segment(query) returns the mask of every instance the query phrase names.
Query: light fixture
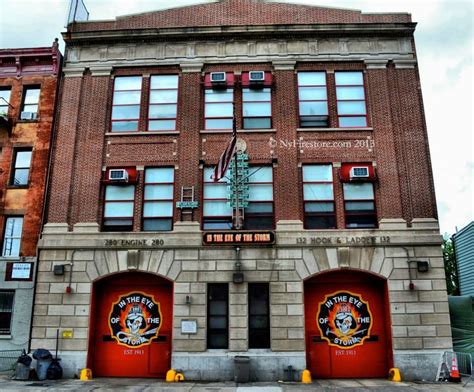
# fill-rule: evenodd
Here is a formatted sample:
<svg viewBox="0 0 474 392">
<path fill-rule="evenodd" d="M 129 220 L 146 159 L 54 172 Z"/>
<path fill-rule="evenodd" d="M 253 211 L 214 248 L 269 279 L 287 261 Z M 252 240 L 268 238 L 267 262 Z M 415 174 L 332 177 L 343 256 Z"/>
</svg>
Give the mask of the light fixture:
<svg viewBox="0 0 474 392">
<path fill-rule="evenodd" d="M 429 268 L 429 261 L 422 261 L 418 260 L 417 262 L 416 260 L 417 266 L 418 273 L 419 272 L 428 272 Z"/>
<path fill-rule="evenodd" d="M 59 265 L 54 265 L 53 269 L 54 275 L 61 276 L 65 274 L 65 265 L 63 264 L 57 264 Z"/>
<path fill-rule="evenodd" d="M 186 295 L 185 300 L 185 304 L 187 305 L 191 305 L 192 303 L 192 297 L 190 295 Z"/>
</svg>

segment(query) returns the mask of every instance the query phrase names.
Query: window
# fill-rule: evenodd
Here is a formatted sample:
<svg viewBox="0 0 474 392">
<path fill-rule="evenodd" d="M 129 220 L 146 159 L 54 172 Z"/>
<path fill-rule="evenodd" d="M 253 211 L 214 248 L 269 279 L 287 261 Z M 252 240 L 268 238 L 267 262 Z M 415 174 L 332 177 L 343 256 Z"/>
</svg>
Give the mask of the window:
<svg viewBox="0 0 474 392">
<path fill-rule="evenodd" d="M 273 210 L 273 174 L 272 167 L 259 166 L 261 167 L 252 166 L 249 170 L 248 182 L 249 188 L 249 204 L 244 211 L 244 229 L 273 229 L 274 225 Z M 230 192 L 228 188 L 229 182 L 225 177 L 218 182 L 215 182 L 211 179 L 214 169 L 210 167 L 204 169 L 203 230 L 222 229 L 232 229 L 232 215 L 233 211 L 228 201 L 228 196 Z"/>
<path fill-rule="evenodd" d="M 20 248 L 21 242 L 23 221 L 23 217 L 6 217 L 2 254 L 3 257 L 19 257 L 20 253 Z"/>
<path fill-rule="evenodd" d="M 142 76 L 128 76 L 126 77 L 116 77 L 114 84 L 113 104 L 112 111 L 112 125 L 111 130 L 117 132 L 138 131 L 138 126 L 140 115 L 141 92 L 142 86 Z"/>
<path fill-rule="evenodd" d="M 343 186 L 346 227 L 349 228 L 375 228 L 377 224 L 374 196 L 374 191 L 373 184 L 369 183 L 344 183 Z"/>
<path fill-rule="evenodd" d="M 270 348 L 270 332 L 269 309 L 269 283 L 248 283 L 249 307 L 249 348 L 259 349 L 266 348 Z"/>
<path fill-rule="evenodd" d="M 204 91 L 205 97 L 204 96 L 205 104 L 205 130 L 229 130 L 233 129 L 234 104 L 233 101 L 233 89 L 231 88 L 221 90 L 213 89 L 207 89 Z"/>
<path fill-rule="evenodd" d="M 163 131 L 176 130 L 177 107 L 178 95 L 178 75 L 152 75 L 150 81 L 150 96 L 148 130 L 151 131 Z"/>
<path fill-rule="evenodd" d="M 333 183 L 332 165 L 303 165 L 303 189 L 304 203 L 305 229 L 332 229 L 336 228 L 336 222 L 334 196 Z"/>
<path fill-rule="evenodd" d="M 300 123 L 300 127 L 328 127 L 328 104 L 327 97 L 326 76 L 326 72 L 299 72 L 297 76 L 298 80 L 299 107 Z"/>
<path fill-rule="evenodd" d="M 267 129 L 271 128 L 271 89 L 269 88 L 255 89 L 243 88 L 242 92 L 243 92 L 242 98 L 243 102 L 243 129 Z"/>
<path fill-rule="evenodd" d="M 143 209 L 143 219 L 142 226 L 144 231 L 159 231 L 172 230 L 173 216 L 173 203 L 174 181 L 174 168 L 147 168 L 145 172 L 144 202 Z"/>
<path fill-rule="evenodd" d="M 24 186 L 28 185 L 29 176 L 30 168 L 31 163 L 32 149 L 15 149 L 13 159 L 14 165 L 12 171 L 12 175 L 11 179 L 10 184 L 14 186 Z"/>
<path fill-rule="evenodd" d="M 13 309 L 14 291 L 1 290 L 0 293 L 0 335 L 11 335 L 11 324 Z"/>
<path fill-rule="evenodd" d="M 367 127 L 367 118 L 365 97 L 363 76 L 362 72 L 335 72 L 338 120 L 338 122 L 340 127 Z"/>
<path fill-rule="evenodd" d="M 103 229 L 106 231 L 133 231 L 133 226 L 134 200 L 135 186 L 131 185 L 122 186 L 117 185 L 107 185 L 105 191 L 105 201 L 104 212 Z"/>
<path fill-rule="evenodd" d="M 218 283 L 220 284 L 208 284 L 208 304 L 207 327 L 207 349 L 228 349 L 228 284 L 224 283 L 224 284 Z"/>
<path fill-rule="evenodd" d="M 228 203 L 227 196 L 229 193 L 228 188 L 228 181 L 225 177 L 215 183 L 211 178 L 214 172 L 214 168 L 210 167 L 205 167 L 204 172 L 203 209 L 203 229 L 232 229 L 232 209 Z"/>
<path fill-rule="evenodd" d="M 0 116 L 2 116 L 6 117 L 8 113 L 9 108 L 9 104 L 11 92 L 11 88 L 4 89 L 6 88 L 0 88 Z"/>
<path fill-rule="evenodd" d="M 39 98 L 40 94 L 40 87 L 36 86 L 29 87 L 25 87 L 23 98 L 23 101 L 21 109 L 21 119 L 29 120 L 32 119 L 36 119 L 38 111 Z"/>
<path fill-rule="evenodd" d="M 250 166 L 248 181 L 249 185 L 249 205 L 244 211 L 244 229 L 273 229 L 274 225 L 273 212 L 273 171 L 272 167 L 262 167 Z"/>
</svg>

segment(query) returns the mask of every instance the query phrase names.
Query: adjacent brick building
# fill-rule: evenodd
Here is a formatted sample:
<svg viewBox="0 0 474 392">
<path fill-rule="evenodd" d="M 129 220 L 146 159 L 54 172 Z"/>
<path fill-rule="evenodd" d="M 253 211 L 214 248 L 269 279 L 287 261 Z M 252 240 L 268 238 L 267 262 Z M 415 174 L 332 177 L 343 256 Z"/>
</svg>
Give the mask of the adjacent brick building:
<svg viewBox="0 0 474 392">
<path fill-rule="evenodd" d="M 385 377 L 392 366 L 400 367 L 405 378 L 435 379 L 440 354 L 452 346 L 436 207 L 413 34 L 415 26 L 408 13 L 367 14 L 357 11 L 248 0 L 224 0 L 205 4 L 121 17 L 111 21 L 76 22 L 64 33 L 66 56 L 50 188 L 49 206 L 42 239 L 33 330 L 33 347 L 54 348 L 57 327 L 65 334 L 59 345 L 63 365 L 69 375 L 87 366 L 98 376 L 162 377 L 169 367 L 183 369 L 186 379 L 232 379 L 235 355 L 249 355 L 253 379 L 274 380 L 289 376 L 288 369 L 310 369 L 315 377 Z M 244 181 L 240 191 L 247 194 L 243 231 L 232 230 L 232 210 L 226 200 L 233 186 L 211 180 L 212 170 L 231 138 L 234 114 Z"/>
<path fill-rule="evenodd" d="M 48 170 L 56 98 L 62 58 L 56 40 L 51 47 L 44 47 L 21 49 L 0 49 L 0 225 L 2 244 L 0 267 L 0 349 L 9 350 L 27 348 L 29 343 L 31 317 L 34 292 L 33 285 L 36 269 L 37 245 L 43 221 L 43 210 Z"/>
</svg>

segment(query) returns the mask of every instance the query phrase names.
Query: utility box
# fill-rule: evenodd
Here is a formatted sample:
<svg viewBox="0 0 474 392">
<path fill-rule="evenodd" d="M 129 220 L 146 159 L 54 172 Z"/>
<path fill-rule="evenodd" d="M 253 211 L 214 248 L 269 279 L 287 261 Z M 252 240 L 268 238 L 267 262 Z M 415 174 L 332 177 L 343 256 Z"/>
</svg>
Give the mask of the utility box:
<svg viewBox="0 0 474 392">
<path fill-rule="evenodd" d="M 234 358 L 234 381 L 237 383 L 245 383 L 249 382 L 250 376 L 250 358 L 246 356 L 237 356 L 235 357 Z"/>
</svg>

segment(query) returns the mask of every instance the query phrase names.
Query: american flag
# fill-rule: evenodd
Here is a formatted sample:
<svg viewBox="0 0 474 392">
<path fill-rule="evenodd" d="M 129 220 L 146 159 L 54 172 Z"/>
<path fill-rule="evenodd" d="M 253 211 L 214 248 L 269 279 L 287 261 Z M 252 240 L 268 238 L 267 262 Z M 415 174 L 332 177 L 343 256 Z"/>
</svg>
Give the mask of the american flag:
<svg viewBox="0 0 474 392">
<path fill-rule="evenodd" d="M 237 137 L 234 135 L 225 150 L 220 157 L 219 161 L 214 170 L 214 173 L 211 178 L 215 181 L 219 181 L 222 177 L 223 178 L 230 164 L 233 157 L 236 152 L 236 143 Z"/>
</svg>

